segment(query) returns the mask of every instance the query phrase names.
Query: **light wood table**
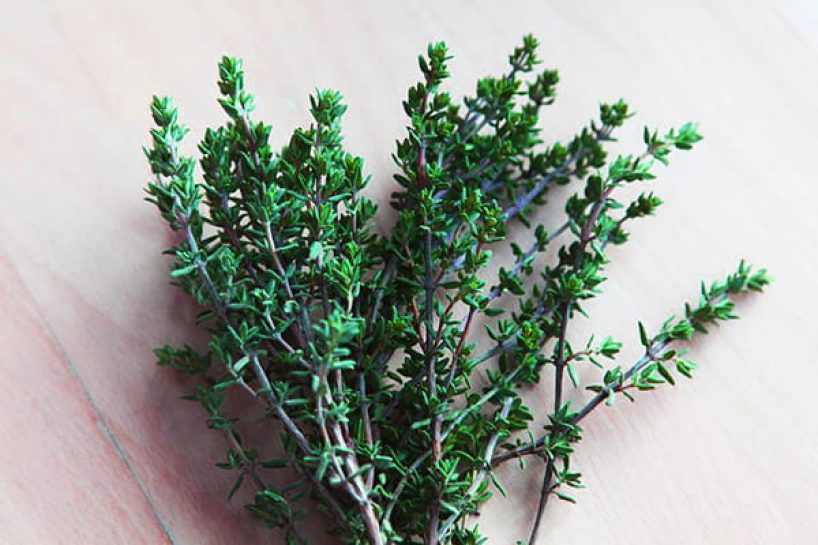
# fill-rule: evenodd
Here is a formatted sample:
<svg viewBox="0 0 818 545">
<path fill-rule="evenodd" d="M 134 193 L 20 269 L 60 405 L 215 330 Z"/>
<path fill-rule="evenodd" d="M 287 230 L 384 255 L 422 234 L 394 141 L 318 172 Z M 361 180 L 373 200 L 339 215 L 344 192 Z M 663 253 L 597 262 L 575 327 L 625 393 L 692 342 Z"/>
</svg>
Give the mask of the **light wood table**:
<svg viewBox="0 0 818 545">
<path fill-rule="evenodd" d="M 743 256 L 770 269 L 776 281 L 767 294 L 740 302 L 742 318 L 693 346 L 701 369 L 695 378 L 589 417 L 577 460 L 588 486 L 575 506 L 552 504 L 540 543 L 583 544 L 818 544 L 818 419 L 814 414 L 818 378 L 817 337 L 818 193 L 818 7 L 810 0 L 519 2 L 62 2 L 5 0 L 0 21 L 0 435 L 0 544 L 178 544 L 276 543 L 225 495 L 231 476 L 212 467 L 224 452 L 221 436 L 205 430 L 199 407 L 177 400 L 192 384 L 152 365 L 154 345 L 193 339 L 191 305 L 168 282 L 160 252 L 171 239 L 152 208 L 141 201 L 148 174 L 140 149 L 147 141 L 151 93 L 173 94 L 194 136 L 223 119 L 215 100 L 215 63 L 224 52 L 245 58 L 249 85 L 258 95 L 258 115 L 274 123 L 274 142 L 283 144 L 292 127 L 307 120 L 307 96 L 316 86 L 341 88 L 349 105 L 345 126 L 349 148 L 366 157 L 373 180 L 369 193 L 383 202 L 393 188 L 389 156 L 406 123 L 399 103 L 417 76 L 416 57 L 430 40 L 447 40 L 454 54 L 452 88 L 458 95 L 470 90 L 477 76 L 502 71 L 507 54 L 527 31 L 541 37 L 545 62 L 562 70 L 560 97 L 544 118 L 545 136 L 564 138 L 595 115 L 598 101 L 626 97 L 640 114 L 623 133 L 623 149 L 639 140 L 642 124 L 663 127 L 697 119 L 706 138 L 694 153 L 678 155 L 655 187 L 666 203 L 657 217 L 634 225 L 632 243 L 614 250 L 605 295 L 590 305 L 595 330 L 611 333 L 631 344 L 622 364 L 637 353 L 636 320 L 655 325 L 696 293 L 698 279 L 722 276 Z M 489 502 L 479 522 L 494 544 L 525 538 L 542 469 L 534 464 L 529 472 L 502 471 L 513 497 Z M 532 392 L 534 407 L 549 396 Z"/>
</svg>

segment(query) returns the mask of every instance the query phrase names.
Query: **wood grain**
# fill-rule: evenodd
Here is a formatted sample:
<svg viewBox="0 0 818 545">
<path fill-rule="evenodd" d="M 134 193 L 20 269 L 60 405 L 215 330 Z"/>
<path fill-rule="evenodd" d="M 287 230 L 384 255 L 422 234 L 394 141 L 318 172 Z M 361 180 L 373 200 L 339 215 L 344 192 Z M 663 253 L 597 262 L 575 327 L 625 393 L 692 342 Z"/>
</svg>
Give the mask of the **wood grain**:
<svg viewBox="0 0 818 545">
<path fill-rule="evenodd" d="M 147 103 L 152 93 L 173 94 L 195 136 L 222 118 L 215 100 L 215 62 L 224 53 L 244 57 L 261 116 L 274 123 L 274 142 L 282 144 L 292 127 L 307 120 L 307 94 L 317 86 L 340 88 L 350 104 L 345 126 L 349 148 L 366 157 L 373 180 L 369 193 L 383 203 L 393 188 L 389 155 L 405 124 L 399 101 L 416 76 L 415 56 L 432 40 L 447 40 L 456 56 L 452 89 L 466 93 L 478 76 L 499 71 L 522 33 L 534 32 L 542 39 L 544 59 L 563 74 L 559 99 L 544 119 L 546 136 L 564 138 L 594 115 L 598 101 L 626 97 L 640 114 L 622 138 L 622 150 L 639 139 L 642 123 L 663 127 L 694 119 L 707 137 L 696 152 L 677 158 L 655 187 L 666 203 L 658 216 L 634 227 L 632 243 L 614 252 L 605 296 L 591 305 L 595 329 L 636 344 L 636 320 L 655 325 L 696 291 L 698 279 L 721 276 L 742 257 L 768 267 L 777 281 L 766 296 L 741 301 L 742 321 L 729 324 L 693 347 L 701 369 L 697 379 L 600 412 L 587 420 L 587 437 L 576 456 L 589 488 L 578 494 L 578 506 L 550 506 L 540 542 L 581 544 L 818 543 L 818 420 L 812 415 L 818 374 L 815 352 L 817 292 L 807 287 L 815 278 L 818 190 L 814 165 L 818 146 L 818 9 L 810 0 L 515 2 L 159 2 L 6 2 L 0 20 L 0 165 L 0 437 L 0 544 L 173 543 L 177 544 L 276 543 L 225 496 L 230 476 L 211 468 L 225 451 L 219 435 L 205 431 L 197 407 L 177 401 L 191 386 L 154 367 L 151 349 L 159 343 L 192 339 L 192 307 L 167 284 L 165 266 L 158 255 L 170 236 L 141 197 L 148 172 L 140 151 L 149 125 Z M 513 497 L 491 501 L 478 521 L 494 544 L 525 538 L 542 469 L 533 464 L 525 474 L 512 466 L 501 471 Z M 535 391 L 529 397 L 535 408 L 549 396 Z M 585 322 L 572 333 L 581 340 L 591 329 Z"/>
</svg>

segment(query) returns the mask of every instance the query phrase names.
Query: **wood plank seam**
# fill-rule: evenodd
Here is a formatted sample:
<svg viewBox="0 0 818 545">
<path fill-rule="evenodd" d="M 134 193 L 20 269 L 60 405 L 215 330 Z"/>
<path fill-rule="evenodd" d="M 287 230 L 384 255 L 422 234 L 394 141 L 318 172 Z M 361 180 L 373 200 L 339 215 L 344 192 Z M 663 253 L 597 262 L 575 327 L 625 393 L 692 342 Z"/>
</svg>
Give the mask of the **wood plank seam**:
<svg viewBox="0 0 818 545">
<path fill-rule="evenodd" d="M 90 407 L 97 420 L 97 427 L 114 452 L 116 456 L 122 463 L 144 498 L 151 513 L 155 518 L 170 545 L 180 545 L 176 539 L 169 525 L 159 513 L 152 497 L 145 484 L 136 472 L 130 459 L 106 419 L 87 386 L 56 333 L 49 323 L 33 293 L 28 287 L 11 256 L 7 254 L 9 264 L 13 272 L 18 278 L 29 300 L 36 315 L 40 320 L 59 356 L 78 385 L 85 401 Z"/>
</svg>

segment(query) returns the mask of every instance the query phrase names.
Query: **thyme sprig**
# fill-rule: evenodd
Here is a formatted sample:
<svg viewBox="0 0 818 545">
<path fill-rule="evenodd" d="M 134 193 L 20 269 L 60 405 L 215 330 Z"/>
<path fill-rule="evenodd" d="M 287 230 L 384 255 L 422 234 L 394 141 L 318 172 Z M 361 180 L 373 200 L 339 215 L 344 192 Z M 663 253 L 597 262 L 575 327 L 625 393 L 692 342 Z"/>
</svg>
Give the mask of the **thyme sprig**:
<svg viewBox="0 0 818 545">
<path fill-rule="evenodd" d="M 692 122 L 662 133 L 645 128 L 642 152 L 610 158 L 606 146 L 633 112 L 624 101 L 600 105 L 598 116 L 567 142 L 544 143 L 539 132 L 540 113 L 555 100 L 558 72 L 540 68 L 536 39 L 528 35 L 509 57 L 508 73 L 479 80 L 474 93 L 458 103 L 444 88 L 450 57 L 444 43 L 431 44 L 419 61 L 422 79 L 410 89 L 403 105 L 409 122 L 395 153 L 397 191 L 391 200 L 398 220 L 386 236 L 374 230 L 378 206 L 361 194 L 368 181 L 362 159 L 344 150 L 340 123 L 346 110 L 339 92 L 323 89 L 310 98 L 311 125 L 297 129 L 280 152 L 270 147 L 271 126 L 253 120 L 254 97 L 246 90 L 242 62 L 225 56 L 219 65 L 219 103 L 228 117 L 224 126 L 207 130 L 199 146 L 199 163 L 179 151 L 187 133 L 170 98 L 154 97 L 152 143 L 145 151 L 154 175 L 146 190 L 168 225 L 179 234 L 170 277 L 203 308 L 198 321 L 211 335 L 207 349 L 163 346 L 155 351 L 160 364 L 201 379 L 191 398 L 207 411 L 207 426 L 225 434 L 228 453 L 218 465 L 237 474 L 230 498 L 247 482 L 257 490 L 248 508 L 263 524 L 282 529 L 289 543 L 306 543 L 298 524 L 306 511 L 301 498 L 312 497 L 327 515 L 327 528 L 351 544 L 411 543 L 477 545 L 485 541 L 469 519 L 500 485 L 492 470 L 509 460 L 540 459 L 546 464 L 539 503 L 527 543 L 535 543 L 549 497 L 573 501 L 567 490 L 583 484 L 570 462 L 585 418 L 602 404 L 690 376 L 696 367 L 677 346 L 716 323 L 735 318 L 733 296 L 762 289 L 769 281 L 764 269 L 755 271 L 742 262 L 726 280 L 703 286 L 699 304 L 686 306 L 682 318 L 670 317 L 652 337 L 638 324 L 644 355 L 630 366 L 603 363 L 617 358 L 623 344 L 609 337 L 573 348 L 570 327 L 586 301 L 600 294 L 608 261 L 607 248 L 627 242 L 629 222 L 653 214 L 662 201 L 649 190 L 626 202 L 619 197 L 622 187 L 649 183 L 675 150 L 689 150 L 702 138 Z M 250 445 L 240 428 L 247 415 L 230 413 L 224 401 L 231 395 L 250 395 L 276 424 L 284 457 L 265 460 L 270 444 Z M 526 250 L 511 242 L 515 262 L 490 280 L 486 272 L 495 245 L 506 243 L 510 228 L 529 228 L 532 240 Z M 564 219 L 552 233 L 536 220 L 551 187 L 580 184 L 565 201 Z M 601 368 L 601 381 L 586 386 L 592 396 L 578 408 L 565 399 L 566 380 L 580 387 L 578 368 L 590 364 Z M 528 407 L 522 393 L 550 385 L 552 406 Z M 284 487 L 274 486 L 269 472 L 288 467 L 301 477 Z M 484 323 L 491 345 L 478 353 L 477 323 Z M 549 423 L 541 430 L 531 427 L 535 412 L 547 415 Z"/>
</svg>

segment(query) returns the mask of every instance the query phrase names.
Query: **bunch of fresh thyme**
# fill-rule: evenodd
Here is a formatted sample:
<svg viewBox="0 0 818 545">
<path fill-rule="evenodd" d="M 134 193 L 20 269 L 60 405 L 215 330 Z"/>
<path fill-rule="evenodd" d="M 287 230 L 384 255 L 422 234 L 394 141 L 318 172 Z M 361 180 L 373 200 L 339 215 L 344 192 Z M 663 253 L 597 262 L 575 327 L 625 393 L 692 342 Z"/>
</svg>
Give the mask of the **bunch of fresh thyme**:
<svg viewBox="0 0 818 545">
<path fill-rule="evenodd" d="M 195 175 L 195 159 L 179 154 L 179 144 L 187 132 L 169 98 L 154 98 L 152 147 L 146 151 L 155 178 L 148 186 L 149 197 L 179 237 L 171 277 L 204 308 L 198 320 L 212 336 L 206 352 L 165 346 L 156 351 L 160 364 L 202 378 L 193 396 L 208 413 L 207 426 L 224 434 L 229 445 L 223 467 L 237 472 L 231 495 L 246 481 L 257 491 L 248 509 L 266 525 L 283 529 L 289 544 L 306 541 L 298 529 L 305 497 L 313 497 L 327 516 L 327 528 L 351 544 L 409 543 L 477 545 L 485 541 L 468 520 L 497 487 L 492 469 L 512 459 L 536 458 L 545 464 L 539 504 L 527 543 L 534 543 L 549 496 L 574 501 L 565 491 L 582 484 L 570 461 L 584 419 L 602 403 L 674 381 L 675 372 L 689 377 L 695 367 L 676 346 L 717 322 L 734 318 L 731 296 L 762 289 L 769 277 L 743 264 L 725 280 L 702 286 L 700 300 L 650 334 L 638 324 L 644 355 L 634 363 L 604 367 L 604 360 L 615 360 L 622 344 L 607 336 L 575 348 L 568 340 L 571 322 L 586 301 L 601 292 L 608 245 L 626 243 L 628 222 L 652 214 L 662 201 L 649 191 L 626 203 L 617 199 L 619 188 L 652 180 L 656 163 L 666 164 L 671 151 L 689 149 L 701 139 L 693 123 L 662 134 L 645 128 L 643 152 L 609 159 L 604 146 L 632 113 L 623 101 L 600 105 L 599 117 L 566 143 L 543 144 L 538 126 L 541 109 L 554 101 L 558 73 L 538 69 L 537 42 L 530 36 L 510 55 L 506 74 L 479 80 L 474 95 L 457 104 L 440 86 L 449 75 L 447 46 L 433 43 L 419 60 L 422 80 L 410 89 L 403 105 L 409 121 L 406 137 L 397 144 L 397 221 L 388 236 L 375 231 L 376 205 L 360 194 L 367 182 L 362 159 L 343 150 L 340 119 L 346 110 L 337 91 L 320 91 L 311 98 L 312 125 L 295 131 L 280 153 L 269 148 L 270 126 L 252 119 L 254 97 L 245 90 L 241 61 L 224 57 L 219 66 L 220 103 L 229 118 L 225 126 L 207 130 L 199 146 L 201 178 Z M 239 432 L 240 414 L 228 414 L 224 400 L 232 393 L 255 397 L 281 436 L 282 458 L 268 459 Z M 549 188 L 578 180 L 583 186 L 566 200 L 563 225 L 551 232 L 531 221 Z M 487 281 L 492 246 L 503 243 L 512 224 L 532 229 L 530 247 L 512 246 L 516 261 Z M 593 393 L 583 406 L 574 406 L 564 399 L 567 380 L 579 387 L 577 368 L 591 364 L 602 369 L 600 382 L 584 386 Z M 553 390 L 550 406 L 527 407 L 520 392 L 547 386 Z M 289 467 L 297 473 L 289 487 L 271 485 L 270 470 Z M 534 410 L 548 415 L 545 429 L 530 429 Z M 479 342 L 473 331 L 483 321 L 491 343 Z M 545 254 L 548 264 L 535 264 Z"/>
</svg>

